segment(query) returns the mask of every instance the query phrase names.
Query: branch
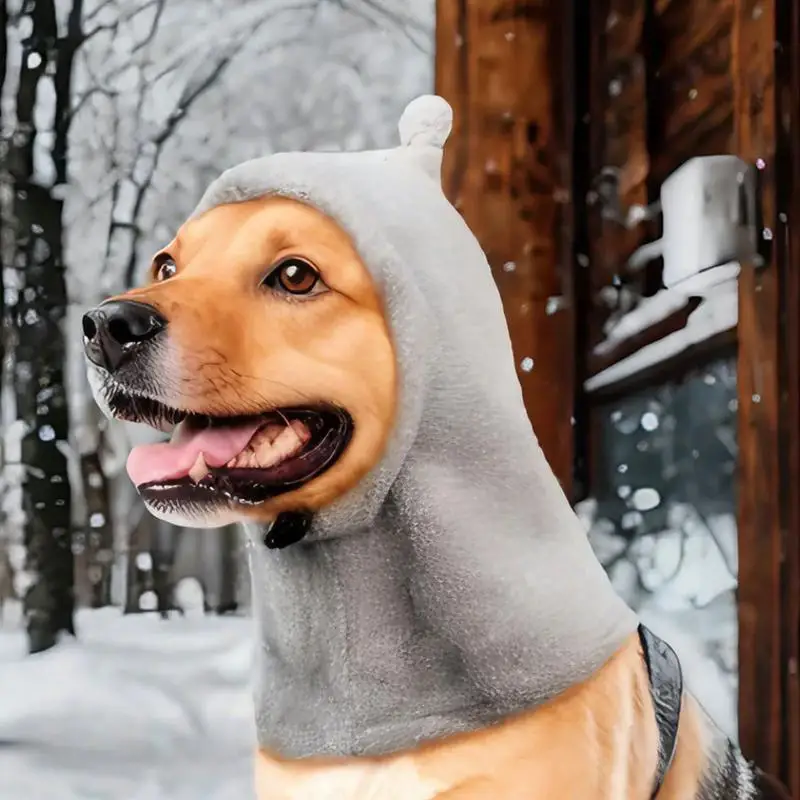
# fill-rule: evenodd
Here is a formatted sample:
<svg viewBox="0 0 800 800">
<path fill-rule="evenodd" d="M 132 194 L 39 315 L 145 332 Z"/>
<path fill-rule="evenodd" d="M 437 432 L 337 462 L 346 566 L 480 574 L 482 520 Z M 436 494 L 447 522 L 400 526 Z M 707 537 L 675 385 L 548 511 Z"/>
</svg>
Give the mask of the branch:
<svg viewBox="0 0 800 800">
<path fill-rule="evenodd" d="M 684 563 L 686 555 L 686 547 L 688 538 L 688 534 L 685 525 L 681 525 L 680 532 L 680 549 L 677 564 L 672 573 L 661 582 L 661 587 L 673 581 L 679 573 Z"/>
<path fill-rule="evenodd" d="M 694 509 L 695 513 L 703 524 L 719 552 L 724 564 L 732 577 L 737 579 L 737 571 L 735 567 L 730 561 L 723 545 L 719 537 L 710 524 L 708 519 L 695 505 Z"/>
<path fill-rule="evenodd" d="M 80 111 L 93 96 L 100 95 L 113 101 L 115 97 L 115 93 L 103 86 L 94 86 L 87 90 L 84 94 L 80 96 L 67 115 L 67 118 L 70 122 Z"/>
<path fill-rule="evenodd" d="M 105 0 L 102 2 L 90 13 L 85 15 L 84 20 L 85 23 L 91 22 L 94 19 L 108 7 L 115 4 L 116 0 Z"/>
<path fill-rule="evenodd" d="M 162 17 L 165 5 L 165 0 L 150 0 L 146 6 L 156 5 L 156 12 L 151 23 L 150 29 L 146 37 L 131 50 L 133 55 L 151 44 L 157 32 L 160 21 Z"/>
<path fill-rule="evenodd" d="M 167 118 L 161 130 L 150 142 L 154 149 L 149 169 L 146 176 L 138 186 L 134 203 L 131 227 L 133 238 L 124 275 L 125 287 L 133 286 L 135 276 L 139 242 L 141 231 L 137 222 L 144 200 L 158 166 L 164 146 L 190 111 L 194 103 L 208 91 L 218 80 L 235 57 L 237 50 L 233 48 L 222 57 L 209 74 L 192 89 L 182 93 L 176 106 Z"/>
<path fill-rule="evenodd" d="M 143 110 L 151 86 L 182 64 L 178 58 L 153 77 L 144 78 L 140 62 L 140 83 L 135 112 L 138 145 L 129 175 L 118 176 L 111 186 L 112 205 L 104 267 L 105 281 L 118 282 L 117 274 L 128 287 L 134 282 L 140 240 L 142 233 L 139 219 L 144 202 L 157 172 L 165 145 L 172 138 L 195 104 L 213 87 L 218 83 L 235 58 L 243 52 L 243 42 L 238 37 L 226 47 L 209 70 L 207 59 L 188 81 L 174 107 L 152 136 L 140 135 L 139 127 L 145 117 Z M 254 34 L 278 16 L 291 11 L 310 10 L 312 14 L 322 0 L 299 0 L 292 4 L 273 9 L 272 13 L 262 14 L 250 23 L 246 36 L 252 41 Z M 123 229 L 133 233 L 127 248 L 127 257 L 122 276 L 110 262 L 113 234 Z M 134 52 L 140 53 L 152 43 L 159 28 L 165 0 L 153 0 L 150 5 L 155 4 L 158 10 L 149 25 L 146 37 L 136 45 Z M 121 183 L 123 179 L 132 183 L 135 192 L 130 210 L 121 215 L 115 213 Z M 283 49 L 303 39 L 307 34 L 308 25 L 301 25 L 298 36 L 282 39 L 273 49 Z M 81 107 L 88 99 L 85 95 L 78 103 Z M 98 196 L 90 205 L 100 201 Z M 97 94 L 95 90 L 86 94 Z"/>
<path fill-rule="evenodd" d="M 416 35 L 422 36 L 429 40 L 431 31 L 418 20 L 409 15 L 404 15 L 389 8 L 378 0 L 336 0 L 341 8 L 363 19 L 373 25 L 378 25 L 378 20 L 382 18 L 397 28 L 409 41 L 413 46 L 422 52 L 428 53 L 431 48 L 418 40 Z"/>
<path fill-rule="evenodd" d="M 118 20 L 112 23 L 97 25 L 96 27 L 84 33 L 82 37 L 81 43 L 85 44 L 97 35 L 103 32 L 112 31 L 116 34 L 118 31 L 120 21 Z"/>
<path fill-rule="evenodd" d="M 143 4 L 125 13 L 119 14 L 113 22 L 109 23 L 99 24 L 93 28 L 84 33 L 82 40 L 84 43 L 101 32 L 110 31 L 118 32 L 120 25 L 130 21 L 143 12 L 154 5 L 159 6 L 155 17 L 160 17 L 163 5 L 165 0 L 146 0 Z M 84 25 L 89 22 L 97 16 L 99 11 L 112 4 L 115 0 L 107 0 L 107 2 L 103 3 L 90 14 L 84 16 Z"/>
</svg>

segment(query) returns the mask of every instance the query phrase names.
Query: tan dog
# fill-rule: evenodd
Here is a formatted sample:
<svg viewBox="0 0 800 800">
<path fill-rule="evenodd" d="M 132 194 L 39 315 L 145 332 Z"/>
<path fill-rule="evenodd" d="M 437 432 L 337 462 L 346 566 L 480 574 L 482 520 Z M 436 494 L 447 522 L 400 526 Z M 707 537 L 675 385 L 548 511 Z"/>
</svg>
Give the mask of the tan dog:
<svg viewBox="0 0 800 800">
<path fill-rule="evenodd" d="M 219 207 L 188 223 L 153 262 L 151 282 L 100 307 L 86 323 L 91 357 L 109 366 L 115 333 L 120 339 L 135 323 L 113 315 L 131 300 L 169 321 L 170 338 L 161 355 L 169 366 L 169 380 L 158 402 L 190 414 L 218 417 L 258 415 L 266 410 L 332 404 L 346 408 L 354 421 L 351 443 L 328 469 L 297 488 L 255 504 L 240 504 L 234 499 L 202 508 L 193 496 L 201 474 L 183 481 L 188 500 L 182 511 L 161 502 L 158 492 L 177 494 L 177 488 L 154 489 L 145 501 L 157 513 L 191 523 L 222 524 L 241 517 L 267 521 L 289 508 L 320 509 L 357 484 L 382 455 L 393 423 L 397 386 L 393 346 L 377 292 L 349 237 L 330 219 L 314 209 L 291 200 L 273 198 Z M 409 750 L 380 757 L 287 759 L 262 750 L 256 758 L 256 781 L 260 800 L 334 798 L 338 800 L 459 798 L 649 798 L 656 769 L 658 736 L 647 673 L 638 639 L 632 636 L 609 662 L 592 677 L 540 707 L 483 730 L 451 736 Z M 665 800 L 700 797 L 702 779 L 709 771 L 704 718 L 691 700 L 684 707 L 676 755 L 659 797 Z M 156 403 L 145 406 L 100 391 L 100 397 L 122 418 L 157 417 Z M 274 444 L 256 442 L 249 447 L 254 469 Z M 274 288 L 258 293 L 265 276 Z M 222 259 L 229 268 L 223 275 L 216 269 Z M 320 299 L 293 299 L 313 293 Z"/>
<path fill-rule="evenodd" d="M 538 798 L 712 799 L 768 797 L 760 776 L 683 690 L 678 662 L 670 648 L 643 628 L 611 587 L 529 427 L 501 304 L 485 256 L 440 187 L 441 156 L 452 113 L 442 98 L 424 97 L 410 103 L 399 123 L 401 146 L 392 150 L 342 154 L 279 154 L 234 167 L 214 182 L 178 235 L 153 261 L 150 284 L 104 303 L 84 317 L 84 341 L 94 395 L 107 414 L 172 430 L 172 441 L 133 449 L 127 469 L 151 513 L 178 523 L 205 527 L 243 521 L 249 533 L 254 612 L 260 640 L 256 651 L 257 788 L 260 800 Z"/>
</svg>

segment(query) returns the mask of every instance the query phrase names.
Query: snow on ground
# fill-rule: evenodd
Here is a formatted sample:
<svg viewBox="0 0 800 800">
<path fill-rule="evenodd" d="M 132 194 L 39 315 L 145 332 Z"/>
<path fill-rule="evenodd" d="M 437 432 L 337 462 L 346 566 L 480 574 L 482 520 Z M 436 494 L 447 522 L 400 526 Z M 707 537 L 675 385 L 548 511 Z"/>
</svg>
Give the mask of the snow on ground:
<svg viewBox="0 0 800 800">
<path fill-rule="evenodd" d="M 616 560 L 609 573 L 614 588 L 638 614 L 642 622 L 671 645 L 680 658 L 687 687 L 725 734 L 735 741 L 738 737 L 737 722 L 738 678 L 737 668 L 738 618 L 736 599 L 736 581 L 731 571 L 736 571 L 736 520 L 730 513 L 717 515 L 700 524 L 689 505 L 674 503 L 668 516 L 671 527 L 656 534 L 639 534 L 624 559 Z M 597 501 L 590 499 L 576 505 L 576 510 L 585 525 L 594 550 L 602 562 L 607 563 L 625 547 L 626 537 L 621 535 L 612 521 L 596 517 Z"/>
<path fill-rule="evenodd" d="M 0 627 L 0 800 L 252 800 L 253 711 L 249 685 L 252 643 L 250 619 L 220 618 L 195 613 L 165 621 L 152 614 L 124 616 L 116 609 L 78 612 L 78 640 L 66 640 L 50 653 L 27 657 L 24 636 L 19 626 Z M 735 671 L 736 605 L 730 585 L 711 585 L 714 572 L 707 558 L 688 558 L 684 570 L 693 570 L 693 580 L 671 581 L 643 602 L 634 602 L 644 622 L 672 643 L 682 659 L 688 684 L 725 732 L 736 738 L 736 682 Z M 704 586 L 717 596 L 700 609 L 684 601 L 688 588 Z M 619 592 L 627 596 L 623 572 L 612 576 Z M 671 538 L 658 536 L 658 545 L 669 549 Z"/>
<path fill-rule="evenodd" d="M 0 799 L 5 800 L 251 800 L 254 729 L 250 683 L 252 639 L 250 619 L 191 616 L 164 621 L 153 615 L 122 616 L 116 609 L 78 612 L 78 641 L 65 641 L 52 651 L 36 656 L 26 656 L 24 635 L 19 628 L 0 627 Z"/>
</svg>

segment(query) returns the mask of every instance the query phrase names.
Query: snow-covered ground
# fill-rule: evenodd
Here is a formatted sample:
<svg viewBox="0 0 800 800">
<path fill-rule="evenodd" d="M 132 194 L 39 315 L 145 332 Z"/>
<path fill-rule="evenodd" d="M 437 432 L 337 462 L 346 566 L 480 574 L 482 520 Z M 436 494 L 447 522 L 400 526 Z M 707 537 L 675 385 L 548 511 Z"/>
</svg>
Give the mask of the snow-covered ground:
<svg viewBox="0 0 800 800">
<path fill-rule="evenodd" d="M 78 613 L 79 641 L 66 641 L 53 651 L 32 657 L 26 655 L 23 633 L 15 626 L 0 627 L 0 799 L 5 800 L 252 800 L 252 758 L 254 735 L 250 690 L 251 626 L 250 619 L 191 616 L 164 621 L 153 615 L 123 616 L 115 609 Z"/>
<path fill-rule="evenodd" d="M 737 666 L 738 620 L 736 597 L 736 521 L 731 514 L 722 514 L 701 521 L 688 504 L 672 504 L 667 517 L 668 527 L 654 534 L 639 534 L 630 542 L 611 520 L 596 516 L 597 502 L 591 498 L 577 505 L 576 511 L 586 526 L 591 543 L 601 563 L 614 565 L 609 569 L 610 579 L 616 590 L 637 613 L 644 624 L 672 645 L 680 658 L 687 686 L 720 728 L 734 741 L 738 738 L 737 722 L 738 676 Z"/>
<path fill-rule="evenodd" d="M 77 613 L 78 640 L 64 640 L 55 651 L 28 657 L 23 632 L 13 618 L 0 628 L 0 800 L 253 800 L 251 760 L 255 738 L 249 681 L 253 640 L 249 618 L 204 616 L 196 610 L 198 597 L 178 599 L 188 614 L 165 621 L 152 614 L 123 616 L 116 608 Z M 674 646 L 682 661 L 688 685 L 728 735 L 736 737 L 736 609 L 733 578 L 720 564 L 720 551 L 693 527 L 682 545 L 674 530 L 641 539 L 629 558 L 618 562 L 611 575 L 616 588 L 639 612 L 644 622 Z M 593 502 L 578 506 L 599 556 L 604 560 L 616 546 L 616 537 L 595 518 Z M 718 539 L 724 543 L 735 538 L 735 523 L 723 517 L 712 521 Z M 636 565 L 646 593 L 632 577 Z M 660 572 L 670 573 L 669 580 L 659 581 Z"/>
</svg>

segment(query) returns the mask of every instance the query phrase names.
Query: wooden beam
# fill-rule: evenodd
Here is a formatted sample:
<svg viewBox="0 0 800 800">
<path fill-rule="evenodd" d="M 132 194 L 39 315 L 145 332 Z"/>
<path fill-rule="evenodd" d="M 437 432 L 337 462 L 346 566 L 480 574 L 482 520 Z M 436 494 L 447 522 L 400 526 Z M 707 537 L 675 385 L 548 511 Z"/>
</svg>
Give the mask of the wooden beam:
<svg viewBox="0 0 800 800">
<path fill-rule="evenodd" d="M 796 264 L 790 266 L 789 251 L 797 258 L 797 241 L 774 241 L 782 226 L 776 201 L 786 172 L 792 173 L 791 152 L 777 146 L 783 114 L 795 114 L 796 96 L 776 91 L 776 44 L 787 32 L 779 29 L 776 13 L 784 14 L 790 5 L 776 0 L 735 0 L 731 62 L 735 89 L 735 125 L 736 153 L 761 167 L 761 225 L 766 233 L 760 237 L 763 265 L 744 264 L 740 278 L 738 375 L 739 407 L 739 722 L 741 746 L 747 756 L 791 786 L 794 798 L 800 797 L 797 762 L 798 750 L 797 676 L 798 508 L 798 388 L 797 359 L 800 352 L 797 334 L 799 308 L 790 301 L 797 289 Z"/>
<path fill-rule="evenodd" d="M 777 136 L 776 153 L 778 168 L 776 179 L 775 259 L 780 265 L 783 330 L 782 347 L 781 437 L 785 443 L 782 465 L 782 506 L 783 535 L 781 648 L 783 737 L 781 757 L 783 761 L 782 777 L 796 800 L 800 799 L 800 603 L 800 413 L 800 272 L 797 267 L 800 261 L 800 104 L 800 9 L 797 3 L 779 3 L 776 9 L 775 65 L 776 71 L 775 103 Z"/>
<path fill-rule="evenodd" d="M 446 153 L 443 174 L 445 192 L 465 218 L 484 248 L 502 297 L 526 407 L 545 454 L 567 493 L 570 489 L 573 456 L 572 435 L 574 313 L 572 304 L 570 205 L 571 167 L 570 80 L 566 67 L 570 4 L 561 0 L 539 0 L 536 4 L 519 0 L 437 0 L 436 89 L 454 106 L 455 124 Z"/>
<path fill-rule="evenodd" d="M 585 401 L 590 408 L 607 403 L 613 399 L 622 399 L 633 394 L 660 386 L 666 383 L 680 383 L 704 366 L 720 359 L 728 357 L 735 353 L 737 348 L 737 330 L 733 328 L 715 334 L 699 342 L 692 344 L 681 351 L 631 374 L 595 388 L 587 394 Z"/>
<path fill-rule="evenodd" d="M 687 297 L 683 306 L 625 339 L 621 340 L 609 349 L 605 349 L 601 352 L 592 352 L 588 358 L 588 376 L 593 376 L 614 365 L 642 349 L 686 327 L 690 314 L 700 306 L 702 299 L 698 297 Z"/>
</svg>

